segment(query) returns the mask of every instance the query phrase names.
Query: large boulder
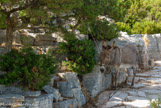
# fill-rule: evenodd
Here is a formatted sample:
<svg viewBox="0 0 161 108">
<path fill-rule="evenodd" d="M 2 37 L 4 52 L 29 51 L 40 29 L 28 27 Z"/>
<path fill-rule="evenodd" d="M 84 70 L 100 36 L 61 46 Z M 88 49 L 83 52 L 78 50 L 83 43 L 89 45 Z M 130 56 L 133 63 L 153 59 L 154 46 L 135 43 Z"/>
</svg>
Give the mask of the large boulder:
<svg viewBox="0 0 161 108">
<path fill-rule="evenodd" d="M 100 68 L 99 65 L 96 65 L 93 70 L 94 71 L 90 73 L 83 76 L 83 83 L 87 91 L 89 96 L 92 97 L 96 97 L 98 94 L 99 93 L 103 91 L 111 86 L 111 74 L 105 74 L 100 72 Z"/>
<path fill-rule="evenodd" d="M 161 60 L 161 34 L 155 34 L 151 35 L 147 35 L 147 37 L 149 41 L 149 45 L 147 46 L 149 53 L 150 58 L 153 59 L 157 60 Z"/>
</svg>

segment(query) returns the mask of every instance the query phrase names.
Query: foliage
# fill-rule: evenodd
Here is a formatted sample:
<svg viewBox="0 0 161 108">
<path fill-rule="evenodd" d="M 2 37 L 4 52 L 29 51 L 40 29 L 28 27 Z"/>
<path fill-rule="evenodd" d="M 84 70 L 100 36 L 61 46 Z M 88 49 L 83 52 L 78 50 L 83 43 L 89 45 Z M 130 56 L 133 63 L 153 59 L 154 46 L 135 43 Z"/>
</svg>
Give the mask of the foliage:
<svg viewBox="0 0 161 108">
<path fill-rule="evenodd" d="M 161 98 L 160 98 L 153 100 L 154 101 L 150 100 L 150 106 L 153 108 L 160 108 L 161 102 Z"/>
<path fill-rule="evenodd" d="M 141 22 L 137 22 L 133 25 L 133 29 L 131 31 L 132 33 L 137 34 L 137 33 L 144 34 L 149 34 L 160 33 L 161 31 L 161 22 L 159 23 L 154 22 L 156 21 L 145 21 Z"/>
<path fill-rule="evenodd" d="M 114 38 L 118 37 L 118 32 L 117 28 L 115 24 L 111 24 L 106 20 L 96 20 L 90 23 L 91 24 L 86 23 L 81 25 L 79 30 L 83 33 L 86 34 L 88 34 L 91 38 L 95 38 L 97 40 L 110 40 Z"/>
<path fill-rule="evenodd" d="M 14 31 L 20 28 L 25 28 L 29 26 L 27 25 L 34 26 L 41 26 L 46 28 L 47 29 L 52 29 L 54 28 L 49 26 L 53 25 L 51 23 L 53 19 L 53 18 L 57 20 L 58 19 L 69 20 L 69 18 L 73 17 L 77 20 L 77 24 L 71 28 L 73 29 L 77 29 L 77 27 L 83 23 L 90 23 L 96 20 L 99 15 L 105 15 L 110 12 L 109 18 L 110 17 L 115 18 L 115 13 L 120 9 L 116 9 L 115 11 L 107 10 L 110 9 L 114 9 L 110 6 L 111 2 L 113 5 L 113 0 L 0 0 L 0 10 L 1 16 L 0 14 L 1 19 L 0 24 L 0 28 L 6 28 L 7 30 L 7 36 L 6 45 L 8 52 L 11 47 L 13 38 L 13 35 L 12 37 Z M 55 27 L 59 30 L 63 25 L 61 21 L 57 21 L 57 25 L 59 25 Z M 114 27 L 111 24 L 112 28 Z M 116 16 L 118 17 L 120 14 Z M 116 0 L 114 1 L 117 2 Z"/>
<path fill-rule="evenodd" d="M 128 4 L 126 4 L 124 10 L 125 8 L 126 12 L 123 17 L 123 20 L 118 21 L 117 24 L 120 29 L 120 30 L 125 31 L 129 33 L 137 33 L 135 34 L 142 33 L 140 34 L 148 33 L 152 34 L 156 33 L 160 33 L 161 32 L 160 28 L 161 18 L 161 9 L 160 4 L 161 6 L 161 1 L 159 0 L 130 0 L 125 1 L 121 0 L 123 1 L 120 3 L 124 3 L 128 1 L 129 1 L 130 6 L 130 8 Z M 122 11 L 121 9 L 120 11 Z"/>
<path fill-rule="evenodd" d="M 95 50 L 93 42 L 90 40 L 79 40 L 75 38 L 73 34 L 68 33 L 65 35 L 70 36 L 66 41 L 68 42 L 64 42 L 60 43 L 58 51 L 61 55 L 62 54 L 66 53 L 67 55 L 68 61 L 64 61 L 64 64 L 67 65 L 69 70 L 76 72 L 81 75 L 83 74 L 87 74 L 87 73 L 91 72 L 95 64 L 95 59 L 94 61 L 95 54 Z"/>
<path fill-rule="evenodd" d="M 42 55 L 44 54 L 38 55 L 36 55 L 33 50 L 32 48 L 23 48 L 22 50 L 18 51 L 17 50 L 13 50 L 10 52 L 4 55 L 0 56 L 0 69 L 7 72 L 7 75 L 0 79 L 0 83 L 2 84 L 9 85 L 18 85 L 24 88 L 30 89 L 33 90 L 38 90 L 42 88 L 45 84 L 50 81 L 50 75 L 55 73 L 56 66 L 55 65 L 55 60 L 52 56 L 48 55 Z"/>
</svg>

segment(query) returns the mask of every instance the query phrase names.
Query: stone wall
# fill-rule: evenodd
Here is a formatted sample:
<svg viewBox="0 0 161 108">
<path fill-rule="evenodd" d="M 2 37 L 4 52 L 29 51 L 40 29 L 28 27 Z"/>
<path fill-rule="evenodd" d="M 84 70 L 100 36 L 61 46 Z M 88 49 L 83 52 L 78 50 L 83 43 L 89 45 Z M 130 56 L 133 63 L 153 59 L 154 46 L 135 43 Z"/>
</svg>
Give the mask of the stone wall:
<svg viewBox="0 0 161 108">
<path fill-rule="evenodd" d="M 54 95 L 52 94 L 44 94 L 40 92 L 42 91 L 25 91 L 19 88 L 15 87 L 8 87 L 1 85 L 0 86 L 0 108 L 7 108 L 9 107 L 14 108 L 12 107 L 17 108 L 52 108 L 53 106 L 53 99 Z"/>
</svg>

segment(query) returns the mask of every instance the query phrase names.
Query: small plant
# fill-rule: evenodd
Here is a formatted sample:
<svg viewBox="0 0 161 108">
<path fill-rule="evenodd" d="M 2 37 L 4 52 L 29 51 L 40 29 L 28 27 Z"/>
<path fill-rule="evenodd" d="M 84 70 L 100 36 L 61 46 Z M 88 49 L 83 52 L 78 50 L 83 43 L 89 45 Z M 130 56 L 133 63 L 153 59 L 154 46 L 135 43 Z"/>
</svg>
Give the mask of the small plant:
<svg viewBox="0 0 161 108">
<path fill-rule="evenodd" d="M 161 98 L 159 96 L 159 98 L 152 101 L 151 99 L 150 102 L 150 106 L 153 108 L 161 108 L 160 104 L 161 106 Z"/>
<path fill-rule="evenodd" d="M 0 82 L 1 84 L 19 86 L 26 89 L 35 90 L 39 90 L 46 84 L 50 81 L 50 75 L 55 73 L 56 66 L 55 65 L 55 58 L 52 57 L 54 56 L 48 55 L 43 55 L 45 54 L 37 55 L 35 54 L 32 48 L 23 48 L 23 49 L 19 51 L 17 50 L 13 50 L 10 52 L 4 55 L 0 56 L 0 70 L 2 70 L 7 72 L 7 75 L 6 75 L 1 78 L 0 77 Z"/>
<path fill-rule="evenodd" d="M 64 42 L 60 43 L 59 47 L 58 52 L 62 54 L 66 53 L 67 55 L 68 60 L 63 62 L 68 68 L 68 70 L 73 71 L 79 74 L 79 75 L 86 74 L 92 71 L 95 64 L 95 58 L 94 60 L 95 54 L 95 50 L 93 42 L 90 40 L 80 40 L 76 39 L 74 35 L 69 33 L 67 33 L 65 37 L 69 37 L 67 38 L 65 38 L 67 42 Z"/>
</svg>

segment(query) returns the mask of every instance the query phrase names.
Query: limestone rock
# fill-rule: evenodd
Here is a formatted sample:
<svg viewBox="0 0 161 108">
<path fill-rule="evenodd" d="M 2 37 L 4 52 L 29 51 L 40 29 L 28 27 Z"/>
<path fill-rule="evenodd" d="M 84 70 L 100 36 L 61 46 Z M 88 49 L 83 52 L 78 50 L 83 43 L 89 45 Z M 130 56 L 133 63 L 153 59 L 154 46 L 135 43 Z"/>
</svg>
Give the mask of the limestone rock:
<svg viewBox="0 0 161 108">
<path fill-rule="evenodd" d="M 37 97 L 41 95 L 41 91 L 25 91 L 27 92 L 23 92 L 23 96 L 28 97 Z"/>
<path fill-rule="evenodd" d="M 54 98 L 56 101 L 64 99 L 61 97 L 61 95 L 58 90 L 58 89 L 53 88 L 52 86 L 47 85 L 43 87 L 43 90 L 49 94 L 53 94 L 54 96 Z"/>
</svg>

